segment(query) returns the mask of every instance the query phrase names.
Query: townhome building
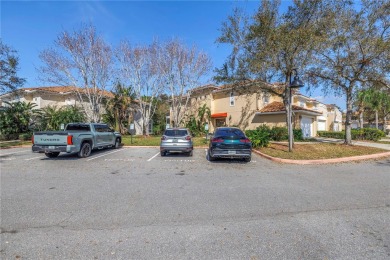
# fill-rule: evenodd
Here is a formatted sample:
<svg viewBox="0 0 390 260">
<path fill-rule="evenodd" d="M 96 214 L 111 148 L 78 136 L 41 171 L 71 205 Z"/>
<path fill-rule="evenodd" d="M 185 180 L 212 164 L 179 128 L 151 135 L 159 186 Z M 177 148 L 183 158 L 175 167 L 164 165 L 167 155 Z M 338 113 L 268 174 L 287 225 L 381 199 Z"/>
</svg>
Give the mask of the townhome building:
<svg viewBox="0 0 390 260">
<path fill-rule="evenodd" d="M 286 111 L 281 97 L 269 91 L 252 88 L 241 88 L 228 85 L 223 86 L 207 85 L 192 90 L 191 99 L 188 106 L 187 115 L 196 115 L 196 111 L 204 105 L 210 108 L 211 114 L 211 119 L 208 131 L 213 132 L 216 127 L 225 126 L 235 126 L 245 130 L 251 129 L 255 129 L 259 126 L 265 124 L 271 127 L 276 126 L 286 127 Z M 304 137 L 308 138 L 316 136 L 317 131 L 341 131 L 342 116 L 340 110 L 334 105 L 327 105 L 312 98 L 303 95 L 296 91 L 293 91 L 292 102 L 292 115 L 293 127 L 302 129 Z M 283 86 L 276 84 L 273 92 L 283 92 Z"/>
<path fill-rule="evenodd" d="M 88 102 L 86 99 L 82 101 L 84 104 L 80 103 L 80 99 L 77 93 L 83 93 L 83 89 L 72 86 L 49 86 L 45 87 L 21 88 L 11 92 L 0 95 L 0 106 L 4 107 L 8 105 L 4 102 L 21 102 L 32 103 L 36 105 L 33 109 L 41 109 L 50 106 L 60 108 L 66 106 L 79 106 L 85 108 Z M 141 127 L 142 121 L 139 111 L 134 107 L 134 111 L 133 118 L 134 122 L 135 134 L 142 135 Z M 114 93 L 107 91 L 103 91 L 103 101 L 114 97 Z M 105 113 L 105 108 L 103 103 L 100 103 L 100 109 L 101 113 Z M 146 132 L 151 134 L 152 122 Z"/>
</svg>

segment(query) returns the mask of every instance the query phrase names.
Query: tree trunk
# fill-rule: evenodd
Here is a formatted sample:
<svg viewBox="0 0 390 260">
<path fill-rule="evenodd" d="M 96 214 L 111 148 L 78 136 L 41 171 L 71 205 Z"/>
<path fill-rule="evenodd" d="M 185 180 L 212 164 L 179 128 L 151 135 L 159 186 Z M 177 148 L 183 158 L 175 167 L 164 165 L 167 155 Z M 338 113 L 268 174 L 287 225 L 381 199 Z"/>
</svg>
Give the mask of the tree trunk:
<svg viewBox="0 0 390 260">
<path fill-rule="evenodd" d="M 283 98 L 284 103 L 286 111 L 286 119 L 288 131 L 288 138 L 289 152 L 292 152 L 293 150 L 293 135 L 291 117 L 292 112 L 291 97 L 291 90 L 290 88 L 286 88 L 284 97 Z"/>
<path fill-rule="evenodd" d="M 352 144 L 351 127 L 352 109 L 352 95 L 351 91 L 346 91 L 346 105 L 347 109 L 345 127 L 345 143 L 346 145 L 350 145 Z"/>
<path fill-rule="evenodd" d="M 376 129 L 379 129 L 378 122 L 378 110 L 375 110 L 375 119 Z"/>
<path fill-rule="evenodd" d="M 364 128 L 364 123 L 363 114 L 363 112 L 364 114 L 363 109 L 360 114 L 360 128 Z"/>
</svg>

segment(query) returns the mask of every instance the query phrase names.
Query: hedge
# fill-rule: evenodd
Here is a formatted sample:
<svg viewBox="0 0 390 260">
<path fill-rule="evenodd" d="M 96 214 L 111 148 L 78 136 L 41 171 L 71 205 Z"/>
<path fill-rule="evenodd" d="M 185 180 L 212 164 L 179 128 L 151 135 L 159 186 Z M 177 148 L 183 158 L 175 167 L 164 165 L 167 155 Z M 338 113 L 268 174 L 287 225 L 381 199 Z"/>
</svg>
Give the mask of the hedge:
<svg viewBox="0 0 390 260">
<path fill-rule="evenodd" d="M 256 130 L 246 130 L 245 133 L 252 143 L 252 146 L 256 148 L 257 147 L 267 147 L 270 141 L 287 141 L 288 139 L 288 131 L 286 127 L 273 127 L 271 128 L 266 125 L 262 125 L 258 127 L 257 126 Z M 293 133 L 295 141 L 296 140 L 303 140 L 303 134 L 301 129 L 293 129 Z"/>
<path fill-rule="evenodd" d="M 384 132 L 380 130 L 372 128 L 364 128 L 360 129 L 352 129 L 351 132 L 352 140 L 368 140 L 377 141 L 386 136 Z M 318 136 L 323 137 L 341 139 L 345 139 L 345 131 L 339 132 L 319 131 L 317 133 Z"/>
</svg>

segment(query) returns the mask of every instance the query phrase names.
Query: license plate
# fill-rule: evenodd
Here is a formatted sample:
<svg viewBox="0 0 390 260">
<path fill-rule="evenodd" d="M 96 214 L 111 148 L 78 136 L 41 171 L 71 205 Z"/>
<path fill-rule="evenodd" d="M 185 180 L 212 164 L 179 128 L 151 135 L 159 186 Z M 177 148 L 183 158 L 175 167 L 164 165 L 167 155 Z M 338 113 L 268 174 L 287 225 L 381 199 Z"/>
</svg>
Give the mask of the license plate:
<svg viewBox="0 0 390 260">
<path fill-rule="evenodd" d="M 228 154 L 236 154 L 236 151 L 228 151 Z"/>
<path fill-rule="evenodd" d="M 49 146 L 48 149 L 55 149 L 55 146 Z"/>
<path fill-rule="evenodd" d="M 177 139 L 173 139 L 172 142 L 177 143 L 179 141 Z"/>
</svg>

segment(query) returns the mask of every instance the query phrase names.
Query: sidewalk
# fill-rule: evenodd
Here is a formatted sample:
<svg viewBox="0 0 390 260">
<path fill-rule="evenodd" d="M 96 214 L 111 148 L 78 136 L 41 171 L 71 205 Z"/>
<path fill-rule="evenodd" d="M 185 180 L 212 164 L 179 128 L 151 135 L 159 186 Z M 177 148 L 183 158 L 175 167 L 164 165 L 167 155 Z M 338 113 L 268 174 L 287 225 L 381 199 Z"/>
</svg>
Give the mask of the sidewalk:
<svg viewBox="0 0 390 260">
<path fill-rule="evenodd" d="M 354 141 L 353 139 L 352 144 L 355 145 L 370 147 L 379 148 L 387 150 L 390 150 L 390 141 L 389 144 L 377 143 L 366 142 L 358 141 Z M 318 137 L 313 138 L 320 142 L 327 143 L 344 143 L 344 140 L 340 139 Z M 383 140 L 386 141 L 388 140 Z"/>
</svg>

